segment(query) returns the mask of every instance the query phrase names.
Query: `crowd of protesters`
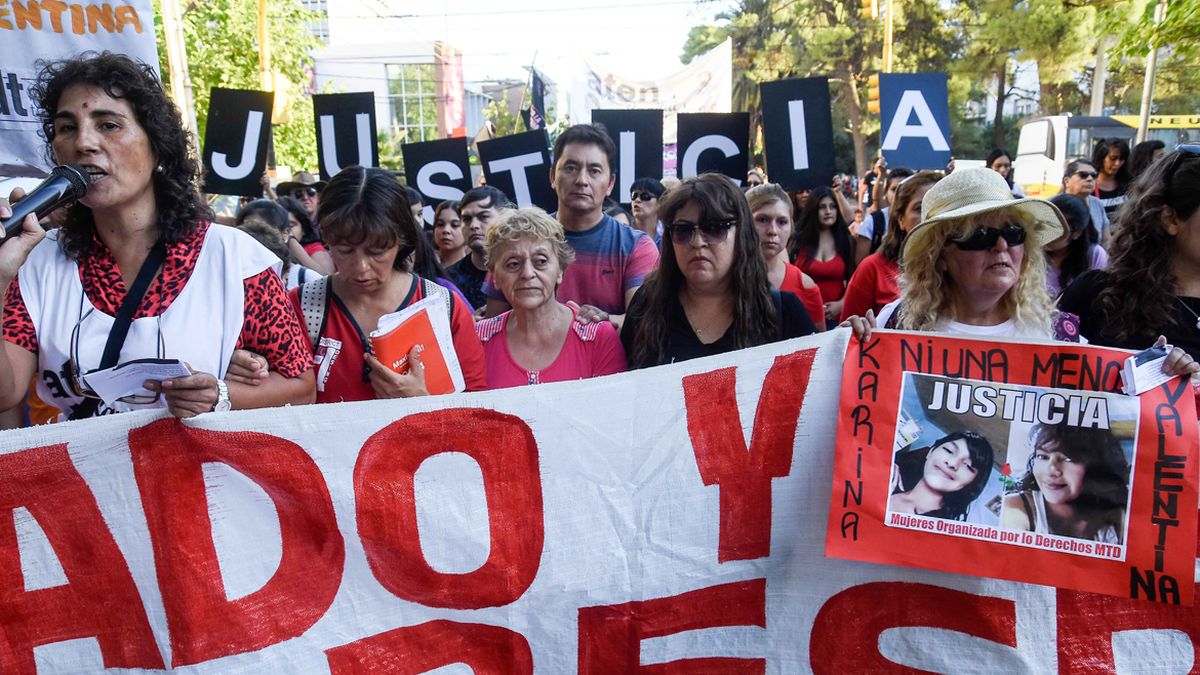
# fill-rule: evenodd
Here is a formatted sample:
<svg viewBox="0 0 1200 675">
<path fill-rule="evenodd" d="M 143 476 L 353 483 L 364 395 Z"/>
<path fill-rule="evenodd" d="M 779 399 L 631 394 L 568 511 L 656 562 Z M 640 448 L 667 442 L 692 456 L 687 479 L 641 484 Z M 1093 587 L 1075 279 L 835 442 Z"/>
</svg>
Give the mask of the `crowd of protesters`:
<svg viewBox="0 0 1200 675">
<path fill-rule="evenodd" d="M 877 166 L 860 184 L 840 176 L 831 187 L 787 193 L 756 168 L 742 184 L 714 173 L 672 182 L 642 177 L 632 183 L 629 213 L 613 202 L 616 147 L 602 127 L 584 124 L 568 127 L 556 140 L 550 179 L 559 203 L 553 216 L 535 208 L 518 208 L 497 188 L 484 185 L 433 209 L 433 223 L 424 227 L 420 197 L 383 169 L 345 168 L 326 183 L 303 171 L 241 207 L 234 226 L 218 225 L 196 188 L 198 170 L 177 112 L 152 71 L 120 55 L 105 54 L 49 64 L 35 87 L 43 129 L 56 162 L 82 165 L 93 185 L 49 234 L 30 216 L 16 240 L 0 248 L 0 283 L 5 287 L 4 348 L 0 358 L 0 408 L 29 407 L 34 423 L 161 406 L 180 418 L 216 410 L 427 395 L 419 345 L 409 355 L 409 368 L 400 373 L 376 359 L 368 337 L 384 317 L 431 297 L 447 316 L 467 391 L 594 377 L 716 354 L 809 334 L 845 323 L 864 336 L 877 326 L 978 336 L 1055 338 L 1137 349 L 1165 340 L 1176 346 L 1167 367 L 1182 374 L 1200 370 L 1188 354 L 1200 350 L 1200 147 L 1137 147 L 1111 139 L 1068 166 L 1061 195 L 1050 200 L 1024 198 L 1012 180 L 1010 155 L 993 151 L 985 167 L 943 173 Z M 87 384 L 87 373 L 131 360 L 157 357 L 186 361 L 193 375 L 146 382 L 144 394 L 104 402 Z"/>
</svg>

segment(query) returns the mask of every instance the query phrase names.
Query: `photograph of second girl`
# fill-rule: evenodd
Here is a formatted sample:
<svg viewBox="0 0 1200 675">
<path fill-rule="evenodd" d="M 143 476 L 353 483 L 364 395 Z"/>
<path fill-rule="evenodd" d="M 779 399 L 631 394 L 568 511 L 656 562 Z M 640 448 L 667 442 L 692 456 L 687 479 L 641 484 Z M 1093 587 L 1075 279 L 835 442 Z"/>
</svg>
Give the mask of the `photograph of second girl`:
<svg viewBox="0 0 1200 675">
<path fill-rule="evenodd" d="M 825 304 L 825 319 L 827 328 L 834 328 L 840 320 L 846 286 L 854 270 L 853 245 L 848 225 L 842 215 L 832 190 L 827 187 L 820 187 L 811 191 L 797 224 L 797 231 L 793 239 L 790 254 L 795 265 L 811 277 L 817 284 Z"/>
<path fill-rule="evenodd" d="M 631 368 L 642 368 L 717 354 L 814 333 L 813 322 L 797 296 L 772 289 L 747 201 L 740 188 L 727 177 L 715 174 L 705 174 L 685 180 L 665 193 L 659 211 L 665 224 L 659 265 L 634 296 L 620 334 Z"/>
</svg>

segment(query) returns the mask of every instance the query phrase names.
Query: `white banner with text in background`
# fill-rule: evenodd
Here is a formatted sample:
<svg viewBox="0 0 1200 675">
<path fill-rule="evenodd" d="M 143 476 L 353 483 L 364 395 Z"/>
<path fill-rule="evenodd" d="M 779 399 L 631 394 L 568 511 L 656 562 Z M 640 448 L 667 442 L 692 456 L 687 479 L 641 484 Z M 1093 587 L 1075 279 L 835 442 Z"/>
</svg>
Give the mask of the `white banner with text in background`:
<svg viewBox="0 0 1200 675">
<path fill-rule="evenodd" d="M 0 672 L 93 673 L 105 668 L 192 673 L 416 673 L 464 663 L 476 673 L 616 673 L 676 661 L 675 672 L 830 673 L 922 670 L 1016 672 L 1184 672 L 1192 666 L 1200 634 L 1197 610 L 959 575 L 825 558 L 823 554 L 846 330 L 716 357 L 594 380 L 407 401 L 382 401 L 206 415 L 184 423 L 153 413 L 135 413 L 0 434 Z"/>
<path fill-rule="evenodd" d="M 64 2 L 57 0 L 0 0 L 0 176 L 44 176 L 49 169 L 44 141 L 39 134 L 41 127 L 31 89 L 38 72 L 37 61 L 62 59 L 84 52 L 109 51 L 126 54 L 151 66 L 157 71 L 159 67 L 155 35 L 154 15 L 150 0 L 129 0 L 114 2 L 87 0 Z"/>
</svg>

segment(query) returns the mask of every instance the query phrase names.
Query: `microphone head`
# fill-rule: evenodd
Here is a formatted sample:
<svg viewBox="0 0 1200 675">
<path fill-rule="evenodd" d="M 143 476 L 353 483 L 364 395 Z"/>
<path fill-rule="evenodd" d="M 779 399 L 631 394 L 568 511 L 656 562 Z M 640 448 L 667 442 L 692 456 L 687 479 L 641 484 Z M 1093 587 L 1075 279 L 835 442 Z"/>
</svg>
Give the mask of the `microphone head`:
<svg viewBox="0 0 1200 675">
<path fill-rule="evenodd" d="M 82 166 L 75 164 L 69 165 L 60 165 L 55 167 L 50 173 L 51 176 L 60 176 L 66 178 L 70 185 L 70 194 L 72 199 L 79 199 L 84 195 L 90 186 L 91 182 L 90 176 Z"/>
</svg>

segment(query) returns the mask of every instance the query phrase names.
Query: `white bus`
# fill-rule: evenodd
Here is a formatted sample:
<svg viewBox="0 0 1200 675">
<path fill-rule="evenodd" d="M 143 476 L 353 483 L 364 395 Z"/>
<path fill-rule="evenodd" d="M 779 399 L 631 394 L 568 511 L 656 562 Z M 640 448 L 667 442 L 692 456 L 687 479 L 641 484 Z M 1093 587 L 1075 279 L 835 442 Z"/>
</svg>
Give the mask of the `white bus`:
<svg viewBox="0 0 1200 675">
<path fill-rule="evenodd" d="M 1014 182 L 1020 186 L 1028 196 L 1046 197 L 1060 192 L 1065 167 L 1073 159 L 1090 158 L 1095 142 L 1101 139 L 1114 137 L 1126 139 L 1132 147 L 1138 123 L 1137 115 L 1122 115 L 1106 117 L 1062 115 L 1033 117 L 1022 122 L 1014 166 Z M 1200 142 L 1200 115 L 1155 115 L 1150 118 L 1148 138 L 1162 140 L 1169 151 L 1179 144 Z"/>
</svg>

